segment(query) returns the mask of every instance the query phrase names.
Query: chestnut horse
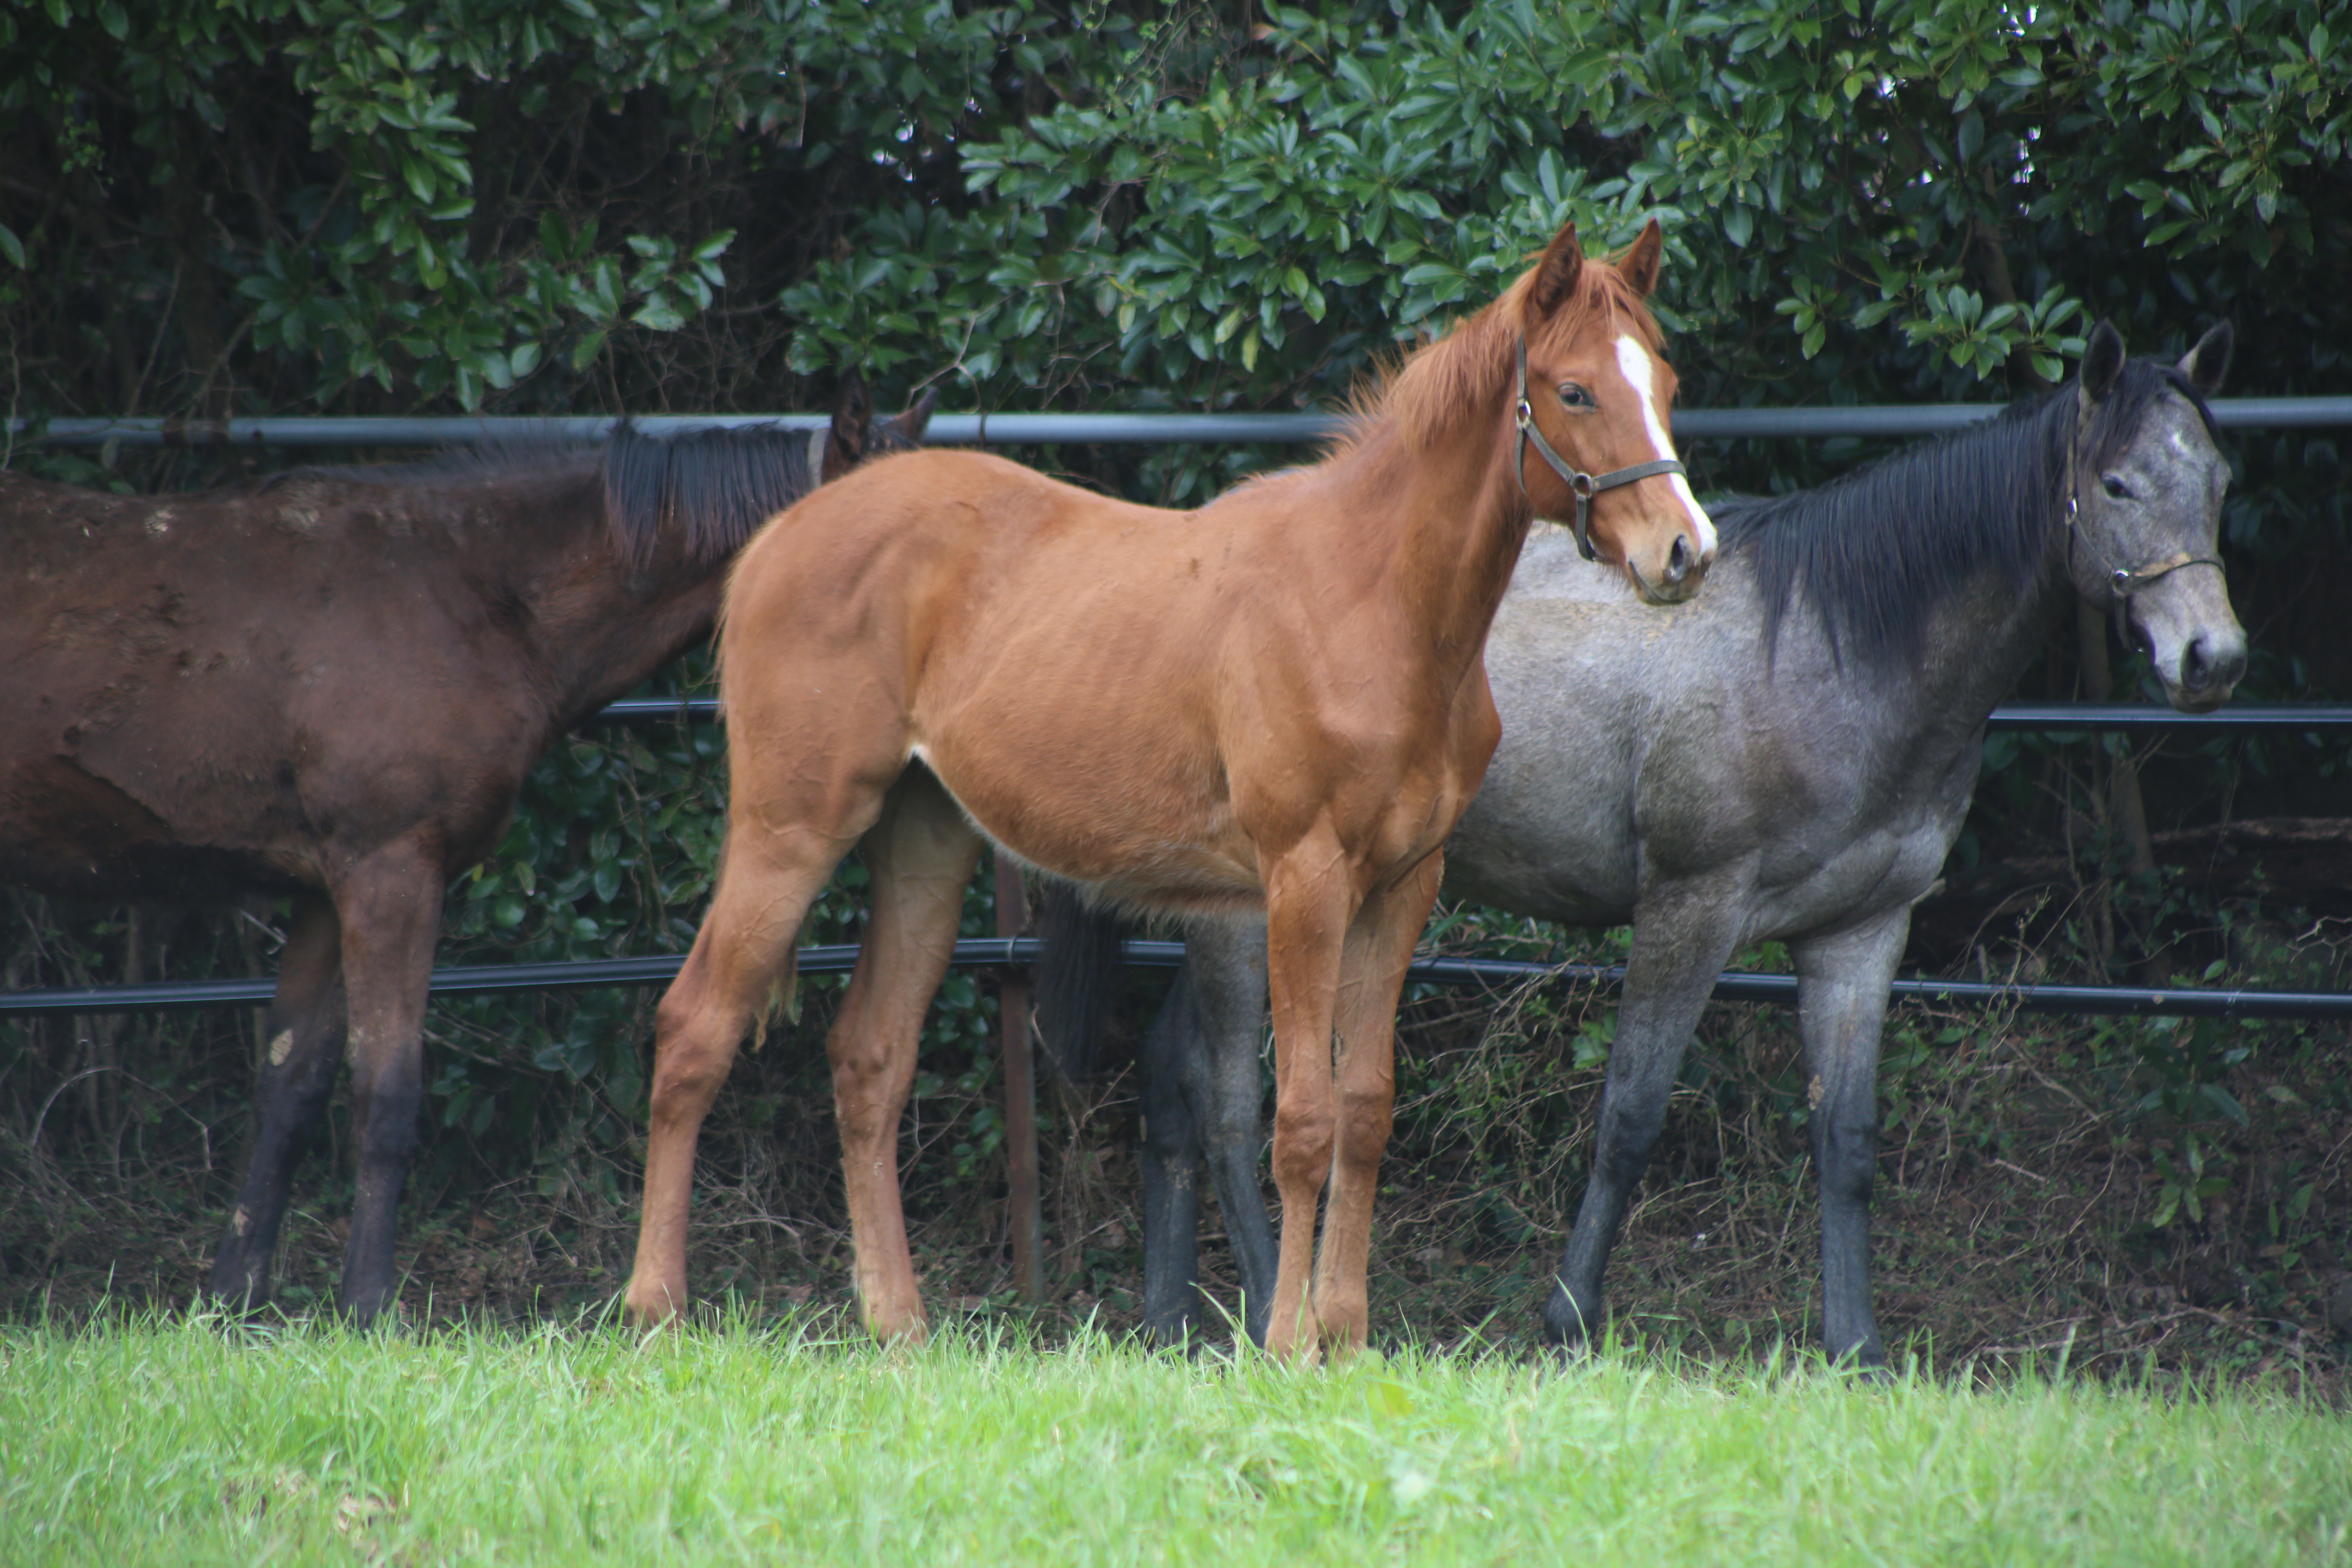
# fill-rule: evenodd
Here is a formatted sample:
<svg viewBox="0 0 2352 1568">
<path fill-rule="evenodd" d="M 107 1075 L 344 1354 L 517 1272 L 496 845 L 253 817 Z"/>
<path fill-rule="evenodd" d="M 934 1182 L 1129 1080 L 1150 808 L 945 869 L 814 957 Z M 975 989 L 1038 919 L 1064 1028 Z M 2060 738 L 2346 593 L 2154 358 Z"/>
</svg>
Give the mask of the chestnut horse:
<svg viewBox="0 0 2352 1568">
<path fill-rule="evenodd" d="M 828 435 L 751 427 L 653 440 L 624 427 L 603 444 L 539 443 L 393 468 L 294 470 L 236 490 L 121 498 L 0 470 L 0 877 L 61 896 L 216 903 L 250 896 L 291 898 L 293 912 L 267 1027 L 260 1132 L 210 1280 L 213 1295 L 236 1308 L 261 1303 L 296 1162 L 322 1139 L 327 1099 L 347 1054 L 352 1067 L 358 1189 L 338 1303 L 353 1321 L 370 1321 L 393 1300 L 394 1225 L 423 1100 L 421 1030 L 445 885 L 499 843 L 527 772 L 551 742 L 709 635 L 728 562 L 760 521 L 875 447 L 911 447 L 929 409 L 871 428 L 863 385 L 850 385 Z"/>
<path fill-rule="evenodd" d="M 730 825 L 713 906 L 658 1017 L 643 1226 L 626 1306 L 639 1322 L 666 1321 L 686 1301 L 685 1242 L 696 1136 L 745 1034 L 792 983 L 795 933 L 840 858 L 862 841 L 874 895 L 863 952 L 829 1038 L 862 1313 L 878 1335 L 921 1337 L 926 1325 L 907 1246 L 897 1171 L 898 1132 L 924 1011 L 946 968 L 982 837 L 1112 903 L 1199 916 L 1265 912 L 1280 1086 L 1274 1156 L 1285 1215 L 1270 1347 L 1282 1353 L 1361 1343 L 1374 1178 L 1391 1123 L 1392 1019 L 1403 973 L 1437 889 L 1440 846 L 1475 789 L 1500 731 L 1479 655 L 1532 519 L 1574 516 L 1648 597 L 1671 603 L 1697 590 L 1715 537 L 1673 458 L 1664 422 L 1675 384 L 1646 307 L 1662 249 L 1654 222 L 1618 263 L 1585 260 L 1569 227 L 1496 303 L 1407 360 L 1321 463 L 1251 481 L 1192 514 L 1106 500 L 990 456 L 927 451 L 873 465 L 771 521 L 740 559 L 721 617 L 721 689 L 730 727 Z M 1329 1180 L 1320 1259 L 1314 1258 L 1317 1202 Z"/>
</svg>

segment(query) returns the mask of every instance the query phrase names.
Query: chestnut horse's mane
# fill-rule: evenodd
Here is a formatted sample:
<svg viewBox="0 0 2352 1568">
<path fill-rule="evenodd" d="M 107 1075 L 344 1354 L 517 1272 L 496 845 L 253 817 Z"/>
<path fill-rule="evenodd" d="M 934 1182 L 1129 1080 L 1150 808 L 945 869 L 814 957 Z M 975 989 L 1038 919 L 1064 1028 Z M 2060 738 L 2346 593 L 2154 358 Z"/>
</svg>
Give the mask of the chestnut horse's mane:
<svg viewBox="0 0 2352 1568">
<path fill-rule="evenodd" d="M 1492 401 L 1513 375 L 1517 331 L 1535 274 L 1531 267 L 1495 300 L 1444 334 L 1379 370 L 1347 400 L 1352 429 L 1333 442 L 1332 457 L 1350 451 L 1383 426 L 1404 433 L 1416 449 L 1425 449 L 1448 435 L 1458 419 Z M 1628 326 L 1653 353 L 1663 347 L 1662 331 L 1644 302 L 1613 266 L 1587 264 L 1579 268 L 1573 296 L 1554 318 L 1550 333 L 1572 339 L 1598 314 L 1612 327 Z"/>
</svg>

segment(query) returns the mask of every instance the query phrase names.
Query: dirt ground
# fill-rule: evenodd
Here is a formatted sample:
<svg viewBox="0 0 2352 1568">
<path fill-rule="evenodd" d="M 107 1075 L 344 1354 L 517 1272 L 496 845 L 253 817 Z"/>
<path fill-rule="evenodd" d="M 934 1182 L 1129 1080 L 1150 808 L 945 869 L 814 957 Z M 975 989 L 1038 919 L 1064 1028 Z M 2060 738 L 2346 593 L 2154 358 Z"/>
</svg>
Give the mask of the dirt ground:
<svg viewBox="0 0 2352 1568">
<path fill-rule="evenodd" d="M 1992 1376 L 2029 1362 L 2098 1376 L 2281 1379 L 2335 1399 L 2352 1388 L 2352 1192 L 2344 1182 L 2352 1123 L 2337 1112 L 2352 1074 L 2352 1041 L 2342 1029 L 2271 1027 L 2223 1077 L 2246 1119 L 2180 1122 L 2147 1109 L 2147 1058 L 2126 1058 L 2113 1023 L 1937 1014 L 1898 1011 L 1888 1030 L 1874 1258 L 1879 1315 L 1892 1346 L 1927 1354 L 1947 1374 Z M 1608 1014 L 1600 999 L 1537 992 L 1512 998 L 1433 996 L 1411 1005 L 1402 1038 L 1399 1121 L 1381 1205 L 1372 1277 L 1375 1333 L 1384 1341 L 1538 1349 L 1540 1305 L 1573 1212 L 1601 1074 L 1591 1046 Z M 1817 1215 L 1789 1016 L 1770 1008 L 1713 1007 L 1610 1273 L 1616 1333 L 1702 1357 L 1748 1357 L 1811 1343 L 1818 1307 Z M 1131 1067 L 1079 1093 L 1049 1079 L 1043 1112 L 1049 1300 L 1035 1308 L 1015 1300 L 1006 1247 L 1001 1156 L 972 1137 L 990 1091 L 920 1101 L 907 1139 L 911 1239 L 934 1317 L 1034 1315 L 1046 1325 L 1134 1326 L 1141 1284 Z M 219 1084 L 108 1150 L 10 1134 L 0 1215 L 0 1318 L 79 1318 L 104 1302 L 179 1309 L 197 1300 L 235 1177 L 245 1112 Z M 601 1310 L 625 1279 L 635 1237 L 632 1148 L 540 1149 L 530 1174 L 490 1180 L 460 1131 L 434 1133 L 403 1212 L 404 1316 L 414 1324 L 466 1315 L 517 1322 Z M 691 1278 L 706 1309 L 850 1318 L 848 1253 L 814 1018 L 740 1068 L 704 1141 Z M 300 1316 L 331 1302 L 351 1194 L 339 1157 L 309 1166 L 280 1247 L 278 1309 Z M 1203 1284 L 1230 1310 L 1234 1277 L 1213 1200 L 1204 1219 Z M 2184 1152 L 2207 1172 L 2180 1202 Z"/>
</svg>

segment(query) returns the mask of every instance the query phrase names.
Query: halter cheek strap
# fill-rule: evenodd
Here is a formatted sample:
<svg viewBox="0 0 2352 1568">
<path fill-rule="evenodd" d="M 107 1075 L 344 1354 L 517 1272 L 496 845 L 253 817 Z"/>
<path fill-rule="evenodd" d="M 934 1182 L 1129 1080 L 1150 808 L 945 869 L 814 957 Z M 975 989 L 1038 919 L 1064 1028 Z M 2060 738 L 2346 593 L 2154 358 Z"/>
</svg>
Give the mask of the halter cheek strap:
<svg viewBox="0 0 2352 1568">
<path fill-rule="evenodd" d="M 1576 500 L 1573 531 L 1575 542 L 1580 555 L 1589 562 L 1598 559 L 1589 538 L 1590 505 L 1595 493 L 1661 475 L 1687 473 L 1678 458 L 1657 459 L 1595 476 L 1576 469 L 1554 450 L 1535 423 L 1528 390 L 1526 338 L 1523 332 L 1517 346 L 1515 421 L 1517 436 L 1515 450 L 1515 473 L 1523 494 L 1533 500 L 1525 484 L 1524 463 L 1528 446 L 1531 440 L 1540 456 L 1568 485 Z"/>
</svg>

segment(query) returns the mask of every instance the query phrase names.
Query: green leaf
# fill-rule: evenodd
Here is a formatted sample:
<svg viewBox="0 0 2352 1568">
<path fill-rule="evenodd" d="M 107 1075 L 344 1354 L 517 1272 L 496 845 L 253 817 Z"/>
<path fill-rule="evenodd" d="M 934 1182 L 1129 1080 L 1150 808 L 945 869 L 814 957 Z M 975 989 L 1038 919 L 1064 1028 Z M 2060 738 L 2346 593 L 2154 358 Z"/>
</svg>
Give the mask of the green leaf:
<svg viewBox="0 0 2352 1568">
<path fill-rule="evenodd" d="M 28 264 L 25 247 L 16 233 L 5 225 L 0 225 L 0 257 L 4 257 L 14 266 L 19 269 L 26 269 Z"/>
</svg>

